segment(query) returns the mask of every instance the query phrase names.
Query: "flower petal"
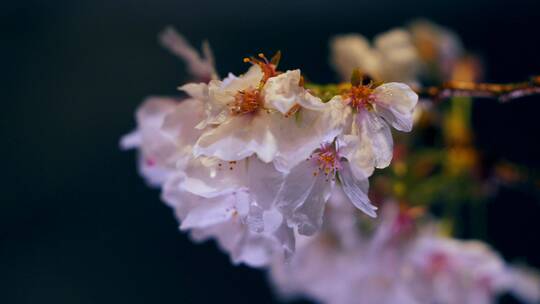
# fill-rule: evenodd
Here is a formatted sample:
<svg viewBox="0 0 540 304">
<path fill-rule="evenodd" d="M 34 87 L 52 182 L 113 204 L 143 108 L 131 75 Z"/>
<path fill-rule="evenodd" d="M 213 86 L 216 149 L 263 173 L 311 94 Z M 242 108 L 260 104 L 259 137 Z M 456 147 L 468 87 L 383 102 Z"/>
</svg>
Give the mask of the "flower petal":
<svg viewBox="0 0 540 304">
<path fill-rule="evenodd" d="M 385 168 L 390 164 L 393 154 L 393 141 L 390 129 L 386 122 L 374 113 L 370 111 L 361 111 L 356 115 L 356 119 L 355 121 L 357 130 L 356 131 L 361 144 L 359 153 L 372 158 L 374 167 L 379 168 Z"/>
<path fill-rule="evenodd" d="M 292 218 L 293 211 L 307 199 L 315 184 L 317 178 L 313 173 L 318 172 L 318 168 L 312 160 L 305 160 L 292 169 L 287 175 L 284 182 L 284 185 L 280 191 L 276 199 L 278 208 L 284 215 L 288 219 Z"/>
<path fill-rule="evenodd" d="M 319 148 L 322 143 L 331 142 L 343 130 L 345 123 L 342 112 L 333 107 L 330 107 L 325 111 L 320 112 L 306 109 L 300 109 L 295 117 L 287 117 L 281 116 L 272 120 L 272 129 L 277 138 L 278 150 L 274 164 L 279 171 L 287 172 L 301 162 L 308 158 L 315 149 Z"/>
<path fill-rule="evenodd" d="M 229 74 L 227 78 L 223 80 L 221 88 L 230 92 L 236 93 L 236 92 L 250 88 L 257 88 L 259 85 L 264 75 L 260 67 L 256 65 L 252 65 L 246 73 L 238 77 L 234 76 L 233 74 Z"/>
<path fill-rule="evenodd" d="M 323 174 L 319 174 L 306 200 L 298 207 L 294 210 L 293 217 L 293 221 L 298 227 L 298 233 L 302 235 L 311 236 L 321 229 L 323 219 L 324 207 L 330 196 L 333 183 L 334 182 L 326 180 Z"/>
<path fill-rule="evenodd" d="M 219 159 L 203 158 L 191 159 L 185 170 L 185 179 L 180 183 L 180 187 L 187 191 L 200 196 L 209 198 L 235 192 L 245 187 L 246 173 L 245 161 L 240 161 L 235 164 L 223 164 Z"/>
<path fill-rule="evenodd" d="M 359 180 L 355 178 L 350 168 L 349 164 L 343 164 L 342 170 L 340 170 L 339 175 L 343 190 L 350 200 L 354 206 L 361 210 L 368 215 L 372 217 L 377 217 L 376 213 L 377 207 L 373 206 L 370 201 L 367 195 L 369 187 L 369 183 L 368 179 Z"/>
<path fill-rule="evenodd" d="M 413 122 L 413 112 L 418 100 L 418 96 L 408 85 L 401 83 L 386 83 L 376 88 L 373 93 L 375 97 L 375 111 L 385 119 L 391 125 L 398 130 L 407 132 L 411 131 Z"/>
<path fill-rule="evenodd" d="M 300 86 L 301 77 L 301 73 L 299 69 L 296 70 L 288 71 L 287 72 L 271 78 L 266 83 L 264 89 L 264 94 L 265 104 L 270 107 L 277 110 L 283 114 L 287 114 L 296 104 L 309 109 L 323 111 L 327 106 L 319 98 L 312 95 L 304 88 Z"/>
<path fill-rule="evenodd" d="M 325 176 L 319 172 L 318 167 L 314 161 L 310 159 L 301 163 L 291 170 L 287 176 L 284 185 L 277 198 L 277 206 L 291 227 L 295 226 L 298 227 L 298 232 L 303 235 L 311 235 L 318 231 L 322 223 L 322 215 L 324 210 L 324 206 L 330 195 L 332 181 L 327 181 Z"/>
<path fill-rule="evenodd" d="M 334 37 L 331 42 L 331 49 L 332 53 L 331 60 L 334 67 L 340 75 L 342 80 L 349 80 L 354 69 L 359 68 L 363 73 L 380 80 L 381 66 L 381 61 L 376 51 L 372 49 L 368 41 L 363 36 L 355 34 L 350 34 Z"/>
<path fill-rule="evenodd" d="M 268 162 L 272 161 L 277 152 L 277 145 L 275 137 L 270 130 L 269 122 L 271 114 L 262 112 L 255 115 L 244 115 L 229 117 L 225 122 L 218 126 L 203 133 L 197 142 L 194 148 L 194 154 L 198 156 L 202 155 L 214 157 L 227 161 L 235 161 L 243 159 L 256 153 L 259 158 L 264 162 Z"/>
<path fill-rule="evenodd" d="M 283 185 L 285 180 L 284 174 L 276 170 L 272 164 L 265 163 L 256 158 L 248 158 L 247 171 L 248 176 L 247 180 L 248 186 L 253 196 L 258 205 L 262 207 L 264 210 L 268 210 L 273 205 L 276 200 L 276 196 Z"/>
<path fill-rule="evenodd" d="M 208 92 L 209 88 L 208 84 L 204 83 L 189 83 L 179 87 L 178 89 L 183 91 L 191 97 L 203 101 L 207 99 L 208 97 Z"/>
<path fill-rule="evenodd" d="M 225 222 L 229 221 L 234 216 L 235 212 L 234 204 L 235 202 L 235 195 L 228 195 L 223 197 L 213 198 L 201 200 L 188 214 L 181 224 L 180 228 L 183 230 L 194 228 L 203 228 Z"/>
<path fill-rule="evenodd" d="M 381 74 L 381 80 L 388 81 L 397 81 L 411 83 L 416 80 L 420 66 L 420 62 L 417 49 L 413 43 L 410 33 L 403 29 L 397 28 L 377 36 L 374 41 L 375 49 L 379 56 L 381 64 L 380 72 Z"/>
<path fill-rule="evenodd" d="M 178 152 L 174 139 L 169 136 L 161 129 L 164 120 L 167 115 L 175 110 L 180 103 L 176 99 L 163 97 L 148 97 L 136 112 L 137 130 L 122 138 L 121 145 L 125 148 L 134 148 L 138 147 L 140 149 L 139 164 L 139 170 L 141 175 L 145 178 L 146 182 L 153 186 L 160 186 L 175 167 L 175 163 L 181 156 Z"/>
<path fill-rule="evenodd" d="M 273 165 L 264 163 L 256 158 L 253 157 L 248 159 L 247 164 L 247 184 L 252 196 L 252 200 L 249 207 L 249 214 L 247 222 L 251 229 L 257 232 L 272 231 L 276 228 L 271 228 L 267 225 L 277 217 L 270 215 L 274 213 L 274 208 L 277 196 L 284 183 L 285 178 L 283 174 L 275 169 Z M 282 219 L 280 214 L 279 217 L 277 225 L 281 224 Z"/>
<path fill-rule="evenodd" d="M 338 137 L 337 142 L 340 156 L 348 160 L 352 171 L 355 177 L 359 179 L 367 179 L 373 174 L 374 168 L 374 157 L 372 151 L 369 147 L 362 147 L 362 145 L 370 145 L 370 143 L 361 141 L 359 136 L 353 135 L 342 135 Z"/>
<path fill-rule="evenodd" d="M 191 156 L 192 152 L 192 147 L 200 136 L 202 132 L 194 127 L 202 120 L 204 116 L 203 102 L 196 99 L 186 99 L 179 103 L 174 110 L 165 116 L 161 129 L 163 133 L 169 136 L 176 144 L 178 154 L 183 156 L 181 160 L 179 156 L 179 162 L 176 163 L 177 167 L 183 167 Z"/>
</svg>

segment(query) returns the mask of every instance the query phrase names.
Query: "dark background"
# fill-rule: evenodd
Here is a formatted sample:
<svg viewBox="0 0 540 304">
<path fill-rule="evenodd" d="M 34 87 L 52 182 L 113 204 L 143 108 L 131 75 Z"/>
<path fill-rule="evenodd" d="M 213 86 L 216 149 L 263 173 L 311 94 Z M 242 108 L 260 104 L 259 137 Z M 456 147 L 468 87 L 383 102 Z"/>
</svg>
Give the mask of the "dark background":
<svg viewBox="0 0 540 304">
<path fill-rule="evenodd" d="M 209 39 L 216 55 L 219 73 L 240 72 L 247 67 L 242 62 L 243 56 L 263 51 L 269 54 L 278 49 L 283 50 L 282 68 L 301 67 L 310 78 L 320 82 L 335 80 L 328 63 L 327 41 L 332 34 L 347 32 L 361 32 L 369 37 L 419 17 L 426 17 L 459 33 L 468 49 L 482 55 L 487 68 L 487 79 L 493 81 L 518 81 L 540 71 L 539 1 L 456 0 L 452 1 L 324 1 L 312 0 L 268 1 L 218 1 L 66 0 L 62 1 L 4 1 L 0 4 L 2 92 L 0 118 L 0 303 L 212 303 L 233 301 L 237 303 L 272 303 L 276 301 L 261 271 L 230 265 L 228 258 L 211 243 L 196 245 L 179 232 L 171 211 L 160 202 L 158 190 L 149 189 L 137 174 L 134 152 L 121 152 L 118 147 L 119 137 L 134 128 L 133 112 L 146 95 L 176 95 L 175 87 L 187 79 L 183 64 L 158 45 L 155 35 L 167 25 L 173 25 L 197 46 L 205 38 Z M 540 165 L 539 125 L 540 97 L 531 97 L 503 105 L 487 100 L 477 101 L 474 118 L 478 130 L 477 143 L 492 155 L 530 166 L 534 172 Z M 538 241 L 540 205 L 533 195 L 506 189 L 489 206 L 488 239 L 509 260 L 521 260 L 540 268 Z"/>
</svg>

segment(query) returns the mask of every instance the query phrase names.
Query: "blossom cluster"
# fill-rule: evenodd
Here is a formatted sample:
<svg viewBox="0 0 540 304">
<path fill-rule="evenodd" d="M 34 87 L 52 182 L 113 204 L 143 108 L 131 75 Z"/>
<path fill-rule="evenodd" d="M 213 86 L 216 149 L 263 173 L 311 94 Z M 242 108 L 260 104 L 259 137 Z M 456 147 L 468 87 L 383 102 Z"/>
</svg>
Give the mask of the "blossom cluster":
<svg viewBox="0 0 540 304">
<path fill-rule="evenodd" d="M 189 230 L 196 239 L 215 238 L 230 255 L 234 261 L 256 266 L 266 265 L 274 255 L 290 256 L 295 250 L 296 234 L 310 236 L 318 232 L 323 222 L 323 212 L 334 188 L 341 188 L 352 204 L 371 217 L 376 217 L 376 208 L 368 198 L 368 179 L 376 168 L 385 168 L 391 163 L 393 143 L 390 127 L 404 132 L 412 129 L 412 114 L 418 97 L 407 85 L 400 83 L 365 84 L 359 75 L 354 75 L 350 84 L 337 95 L 325 102 L 304 87 L 300 69 L 281 71 L 277 68 L 281 57 L 279 53 L 269 61 L 263 54 L 243 60 L 252 66 L 243 74 L 238 76 L 230 74 L 224 79 L 213 78 L 208 82 L 188 83 L 179 88 L 189 96 L 181 101 L 159 97 L 149 98 L 137 112 L 138 129 L 122 140 L 123 147 L 138 147 L 141 152 L 140 168 L 143 175 L 152 184 L 162 187 L 164 200 L 175 209 L 183 230 Z M 214 68 L 203 68 L 210 72 Z"/>
<path fill-rule="evenodd" d="M 284 296 L 305 296 L 324 303 L 491 303 L 499 293 L 510 291 L 527 302 L 540 301 L 540 281 L 537 274 L 507 265 L 493 250 L 479 242 L 463 242 L 441 235 L 439 225 L 426 214 L 426 210 L 392 202 L 392 196 L 372 202 L 368 193 L 374 170 L 388 167 L 396 153 L 392 131 L 410 132 L 422 113 L 432 109 L 428 101 L 419 102 L 414 89 L 422 79 L 445 80 L 474 75 L 477 71 L 455 69 L 463 59 L 462 43 L 449 31 L 425 22 L 417 22 L 404 29 L 397 29 L 376 37 L 373 45 L 356 33 L 331 39 L 332 63 L 342 78 L 351 81 L 332 86 L 316 86 L 305 82 L 301 70 L 279 70 L 281 52 L 268 59 L 263 53 L 243 59 L 250 67 L 242 74 L 220 78 L 216 72 L 213 56 L 207 43 L 203 44 L 202 56 L 171 28 L 160 36 L 162 44 L 184 60 L 195 81 L 178 87 L 186 97 L 149 97 L 136 112 L 137 129 L 121 139 L 121 147 L 138 149 L 139 170 L 149 185 L 161 188 L 163 201 L 173 209 L 183 231 L 188 231 L 194 241 L 214 240 L 230 257 L 233 263 L 269 269 L 270 277 L 278 293 Z"/>
<path fill-rule="evenodd" d="M 418 209 L 403 207 L 392 201 L 385 202 L 380 219 L 373 221 L 361 215 L 351 216 L 356 211 L 342 201 L 345 195 L 337 193 L 332 198 L 325 213 L 325 224 L 321 233 L 314 237 L 303 238 L 298 242 L 297 251 L 289 263 L 275 262 L 271 266 L 270 277 L 278 293 L 286 299 L 306 296 L 317 302 L 335 304 L 370 303 L 392 304 L 397 303 L 415 304 L 430 303 L 446 303 L 450 304 L 467 303 L 493 303 L 499 294 L 510 293 L 526 303 L 537 303 L 540 299 L 540 281 L 537 274 L 525 268 L 507 265 L 501 257 L 488 246 L 478 241 L 462 241 L 442 236 L 434 222 L 425 218 Z"/>
</svg>

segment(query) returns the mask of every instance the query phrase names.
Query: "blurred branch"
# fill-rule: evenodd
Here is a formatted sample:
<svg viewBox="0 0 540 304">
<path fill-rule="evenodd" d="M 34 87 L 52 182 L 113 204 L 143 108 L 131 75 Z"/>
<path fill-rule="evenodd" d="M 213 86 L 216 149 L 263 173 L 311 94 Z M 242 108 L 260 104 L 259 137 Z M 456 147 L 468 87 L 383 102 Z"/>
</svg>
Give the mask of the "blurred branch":
<svg viewBox="0 0 540 304">
<path fill-rule="evenodd" d="M 441 86 L 435 86 L 423 88 L 416 88 L 415 90 L 419 95 L 420 97 L 433 99 L 438 101 L 454 97 L 475 97 L 496 98 L 502 102 L 506 102 L 515 99 L 532 95 L 540 94 L 540 76 L 534 76 L 528 81 L 516 83 L 503 84 L 483 83 L 452 81 L 446 83 Z"/>
</svg>

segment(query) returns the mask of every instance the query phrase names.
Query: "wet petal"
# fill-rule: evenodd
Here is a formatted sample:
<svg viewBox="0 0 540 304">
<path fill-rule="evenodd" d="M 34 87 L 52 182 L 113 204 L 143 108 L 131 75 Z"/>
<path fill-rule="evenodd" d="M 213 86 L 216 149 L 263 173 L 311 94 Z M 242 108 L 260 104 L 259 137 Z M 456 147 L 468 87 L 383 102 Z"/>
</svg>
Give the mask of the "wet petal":
<svg viewBox="0 0 540 304">
<path fill-rule="evenodd" d="M 327 106 L 318 98 L 312 95 L 304 88 L 299 85 L 301 78 L 300 70 L 296 70 L 290 71 L 271 78 L 267 82 L 264 88 L 264 96 L 266 105 L 277 110 L 283 114 L 286 114 L 297 104 L 303 107 L 313 110 L 324 110 Z"/>
<path fill-rule="evenodd" d="M 410 33 L 403 29 L 397 28 L 379 35 L 374 40 L 375 49 L 379 55 L 381 66 L 381 80 L 388 81 L 397 81 L 411 83 L 416 80 L 421 63 L 420 62 L 417 49 L 413 43 Z"/>
<path fill-rule="evenodd" d="M 277 195 L 284 183 L 285 179 L 284 174 L 276 170 L 272 164 L 268 164 L 261 161 L 256 158 L 250 158 L 247 162 L 248 179 L 247 177 L 248 186 L 257 204 L 267 211 L 272 205 L 273 207 Z"/>
<path fill-rule="evenodd" d="M 164 120 L 167 115 L 175 110 L 180 103 L 176 99 L 163 97 L 149 97 L 139 108 L 136 114 L 137 126 L 137 130 L 122 138 L 121 145 L 125 148 L 140 148 L 139 165 L 139 172 L 151 186 L 160 186 L 166 179 L 169 174 L 176 166 L 176 161 L 182 158 L 183 153 L 178 153 L 175 141 L 161 129 Z"/>
<path fill-rule="evenodd" d="M 273 165 L 264 163 L 256 158 L 253 157 L 248 159 L 247 166 L 248 176 L 247 181 L 249 189 L 253 199 L 250 203 L 249 209 L 248 224 L 252 230 L 259 232 L 271 230 L 276 230 L 268 226 L 270 222 L 275 222 L 276 217 L 272 216 L 277 196 L 284 183 L 285 178 L 283 174 L 275 169 Z M 278 225 L 281 224 L 282 219 L 280 214 L 280 218 L 276 220 Z"/>
<path fill-rule="evenodd" d="M 380 79 L 381 69 L 381 61 L 376 51 L 372 49 L 368 41 L 363 36 L 355 34 L 351 34 L 347 35 L 343 35 L 333 38 L 330 45 L 332 53 L 331 60 L 334 67 L 340 75 L 342 80 L 349 80 L 353 70 L 357 68 L 368 75 L 377 79 Z"/>
<path fill-rule="evenodd" d="M 208 92 L 209 88 L 207 84 L 205 83 L 189 83 L 179 87 L 178 89 L 185 92 L 187 94 L 193 98 L 203 101 L 205 101 L 208 97 Z"/>
<path fill-rule="evenodd" d="M 264 75 L 260 67 L 256 65 L 252 65 L 245 74 L 238 76 L 231 74 L 221 83 L 221 89 L 234 93 L 251 88 L 257 88 L 259 85 Z"/>
<path fill-rule="evenodd" d="M 233 195 L 223 197 L 208 199 L 206 199 L 200 202 L 195 208 L 191 209 L 187 216 L 181 223 L 180 229 L 184 230 L 195 228 L 203 228 L 225 222 L 229 221 L 236 213 L 234 208 L 235 198 Z"/>
<path fill-rule="evenodd" d="M 317 178 L 308 196 L 302 204 L 294 210 L 293 217 L 293 223 L 298 226 L 298 230 L 299 234 L 309 236 L 315 234 L 322 227 L 323 219 L 324 207 L 330 196 L 333 182 L 327 180 L 321 173 Z"/>
<path fill-rule="evenodd" d="M 315 184 L 317 178 L 314 174 L 318 172 L 318 168 L 312 160 L 305 160 L 291 170 L 287 175 L 284 182 L 284 185 L 276 199 L 278 208 L 288 220 L 292 217 L 293 211 L 307 199 Z"/>
<path fill-rule="evenodd" d="M 361 141 L 359 136 L 353 135 L 343 135 L 338 137 L 337 144 L 338 144 L 339 154 L 348 161 L 354 176 L 359 179 L 367 179 L 373 174 L 374 168 L 374 157 L 371 151 L 370 147 L 362 147 L 362 145 L 368 145 L 371 143 L 363 142 Z"/>
<path fill-rule="evenodd" d="M 375 111 L 385 119 L 391 125 L 398 130 L 407 132 L 411 131 L 413 122 L 413 112 L 418 100 L 417 94 L 408 86 L 402 83 L 387 83 L 378 87 L 374 90 L 375 100 Z"/>
<path fill-rule="evenodd" d="M 322 112 L 305 109 L 301 109 L 299 113 L 294 117 L 282 117 L 275 118 L 272 122 L 272 129 L 277 138 L 278 148 L 276 159 L 274 163 L 277 169 L 283 172 L 288 172 L 292 168 L 309 157 L 314 150 L 320 147 L 321 143 L 331 142 L 337 135 L 341 133 L 344 127 L 344 122 L 342 112 L 338 111 L 334 108 L 329 107 L 328 110 Z"/>
<path fill-rule="evenodd" d="M 355 177 L 352 172 L 350 167 L 348 163 L 344 164 L 342 169 L 339 173 L 341 183 L 343 190 L 353 204 L 355 206 L 371 217 L 377 217 L 376 213 L 377 207 L 372 205 L 367 194 L 369 189 L 369 181 L 366 179 L 360 180 Z"/>
<path fill-rule="evenodd" d="M 183 172 L 185 178 L 177 184 L 181 189 L 200 196 L 209 198 L 236 192 L 245 187 L 246 173 L 245 161 L 240 161 L 235 164 L 229 164 L 220 160 L 211 158 L 199 157 L 201 158 L 191 159 L 186 166 Z"/>
<path fill-rule="evenodd" d="M 284 220 L 281 224 L 273 234 L 279 244 L 280 244 L 284 251 L 285 259 L 289 258 L 295 251 L 295 237 L 294 230 L 288 226 Z"/>
<path fill-rule="evenodd" d="M 227 161 L 233 161 L 240 160 L 255 154 L 264 162 L 271 162 L 277 152 L 277 145 L 275 137 L 270 130 L 269 124 L 270 114 L 264 113 L 260 113 L 255 115 L 245 115 L 229 117 L 225 122 L 218 126 L 203 133 L 197 142 L 194 148 L 194 154 L 198 156 L 202 155 L 214 157 Z"/>
<path fill-rule="evenodd" d="M 202 101 L 195 99 L 186 99 L 177 104 L 174 110 L 169 113 L 164 117 L 161 129 L 173 139 L 174 139 L 177 145 L 183 148 L 192 146 L 201 134 L 200 130 L 195 129 L 195 127 L 200 120 L 204 117 L 204 107 Z"/>
<path fill-rule="evenodd" d="M 373 165 L 377 168 L 385 168 L 390 164 L 393 154 L 393 141 L 390 129 L 387 123 L 381 118 L 371 111 L 362 111 L 356 115 L 356 131 L 361 144 L 359 153 L 373 159 Z"/>
</svg>

